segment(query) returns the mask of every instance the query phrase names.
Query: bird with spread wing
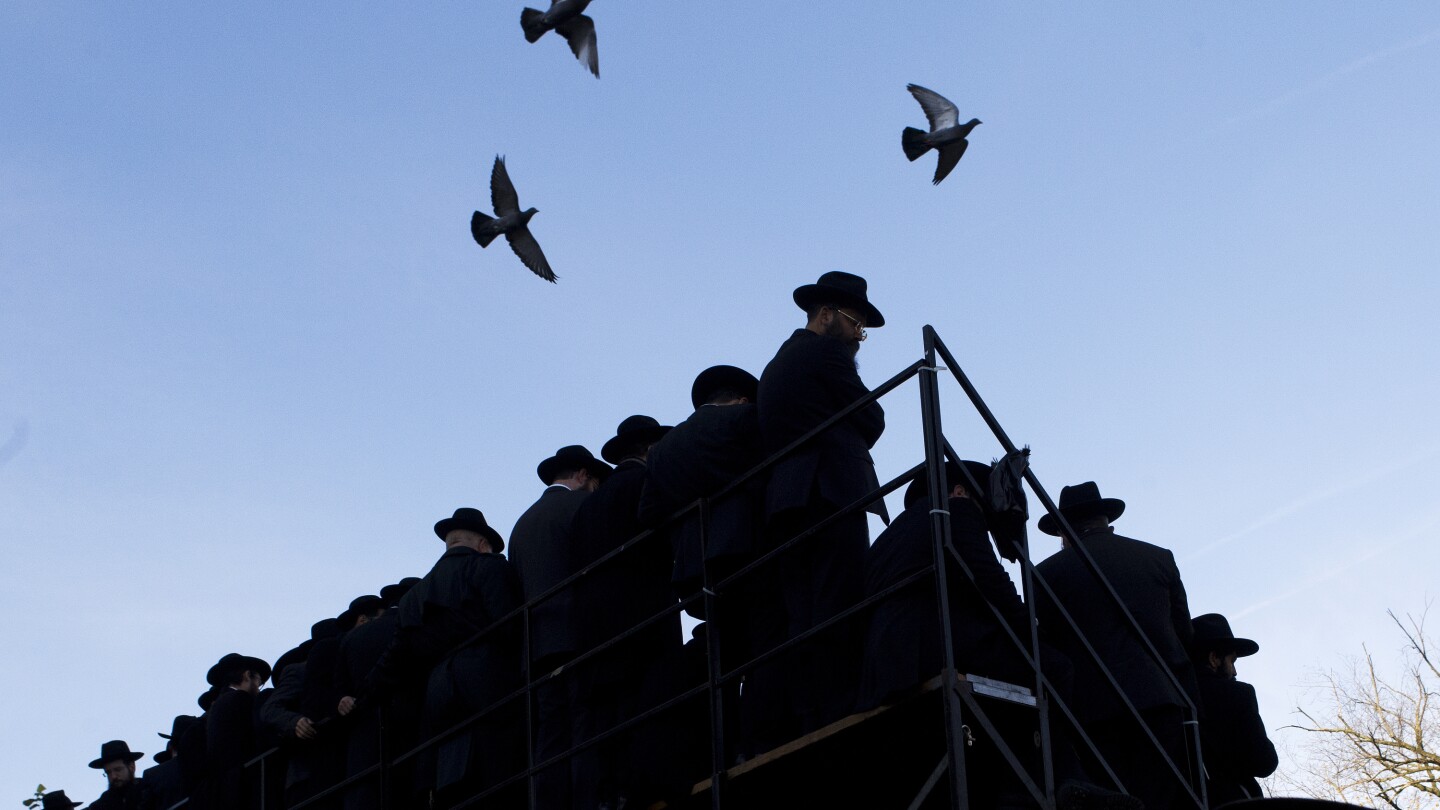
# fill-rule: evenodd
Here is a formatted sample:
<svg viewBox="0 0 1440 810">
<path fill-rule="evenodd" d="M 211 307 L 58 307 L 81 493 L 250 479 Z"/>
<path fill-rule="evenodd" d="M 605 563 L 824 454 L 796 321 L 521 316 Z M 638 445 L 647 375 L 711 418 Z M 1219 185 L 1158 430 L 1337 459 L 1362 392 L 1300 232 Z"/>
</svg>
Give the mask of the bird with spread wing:
<svg viewBox="0 0 1440 810">
<path fill-rule="evenodd" d="M 919 85 L 910 84 L 906 87 L 923 109 L 929 123 L 929 133 L 913 127 L 905 127 L 902 134 L 902 147 L 907 158 L 913 162 L 932 148 L 938 151 L 938 161 L 933 183 L 938 185 L 958 163 L 968 147 L 968 135 L 982 121 L 973 118 L 963 125 L 958 125 L 958 111 L 955 105 L 943 96 Z"/>
<path fill-rule="evenodd" d="M 522 10 L 521 24 L 527 41 L 533 43 L 550 30 L 554 30 L 566 40 L 575 56 L 595 77 L 599 77 L 597 42 L 593 20 L 582 13 L 592 0 L 553 0 L 545 12 L 527 7 Z"/>
<path fill-rule="evenodd" d="M 552 270 L 539 245 L 528 228 L 528 222 L 538 211 L 534 207 L 520 211 L 517 193 L 507 171 L 504 156 L 497 156 L 492 168 L 491 183 L 491 194 L 494 218 L 478 211 L 472 215 L 471 232 L 476 242 L 484 249 L 497 237 L 503 234 L 514 252 L 528 268 L 543 279 L 554 283 L 557 277 Z"/>
</svg>

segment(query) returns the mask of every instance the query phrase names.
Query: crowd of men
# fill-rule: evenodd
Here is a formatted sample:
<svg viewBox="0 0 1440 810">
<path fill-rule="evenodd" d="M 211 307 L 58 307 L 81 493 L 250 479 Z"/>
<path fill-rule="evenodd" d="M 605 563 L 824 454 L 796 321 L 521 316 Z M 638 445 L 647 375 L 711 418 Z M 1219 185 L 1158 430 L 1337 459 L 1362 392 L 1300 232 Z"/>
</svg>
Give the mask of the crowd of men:
<svg viewBox="0 0 1440 810">
<path fill-rule="evenodd" d="M 541 497 L 516 520 L 508 544 L 477 509 L 460 508 L 433 527 L 445 550 L 430 572 L 358 598 L 273 663 L 231 652 L 209 669 L 198 715 L 176 717 L 155 766 L 136 776 L 137 754 L 123 741 L 106 742 L 91 767 L 104 770 L 110 786 L 91 808 L 250 808 L 261 794 L 289 805 L 360 810 L 378 807 L 443 807 L 481 795 L 479 806 L 621 810 L 682 793 L 713 770 L 763 753 L 854 712 L 900 701 L 943 669 L 942 619 L 931 578 L 934 506 L 927 475 L 911 481 L 901 514 L 889 521 L 870 451 L 885 429 L 883 409 L 857 375 L 855 356 L 869 329 L 885 324 L 860 276 L 832 271 L 793 293 L 807 321 L 785 341 L 759 378 L 731 365 L 708 368 L 691 385 L 692 415 L 673 428 L 641 414 L 624 419 L 596 457 L 582 445 L 565 446 L 538 464 Z M 1062 808 L 1185 808 L 1180 774 L 1189 774 L 1188 706 L 1196 705 L 1210 803 L 1259 794 L 1257 782 L 1277 767 L 1251 688 L 1235 679 L 1235 659 L 1259 650 L 1216 613 L 1192 618 L 1172 553 L 1113 532 L 1125 505 L 1089 482 L 1062 490 L 1058 513 L 1040 518 L 1039 530 L 1063 537 L 1064 549 L 1036 566 L 1056 598 L 1036 598 L 1042 671 L 1121 782 L 1113 786 L 1076 731 L 1056 722 L 1055 767 Z M 948 619 L 957 669 L 1020 684 L 1035 683 L 1029 663 L 1030 613 L 1001 561 L 1024 555 L 1023 525 L 995 505 L 1005 466 L 953 461 L 946 464 Z M 1028 806 L 1002 768 L 970 770 L 973 806 Z M 720 705 L 726 750 L 713 751 L 709 716 Z M 681 633 L 681 610 L 701 621 L 687 643 Z M 59 792 L 45 797 L 45 809 L 79 806 Z M 871 543 L 867 511 L 889 524 Z M 817 436 L 798 441 L 846 408 L 852 411 Z M 718 701 L 700 687 L 713 677 L 721 684 Z M 760 474 L 748 473 L 782 451 L 787 453 Z M 841 614 L 871 596 L 870 609 Z M 275 747 L 263 770 L 252 761 Z M 1102 570 L 1117 602 L 1092 570 Z"/>
</svg>

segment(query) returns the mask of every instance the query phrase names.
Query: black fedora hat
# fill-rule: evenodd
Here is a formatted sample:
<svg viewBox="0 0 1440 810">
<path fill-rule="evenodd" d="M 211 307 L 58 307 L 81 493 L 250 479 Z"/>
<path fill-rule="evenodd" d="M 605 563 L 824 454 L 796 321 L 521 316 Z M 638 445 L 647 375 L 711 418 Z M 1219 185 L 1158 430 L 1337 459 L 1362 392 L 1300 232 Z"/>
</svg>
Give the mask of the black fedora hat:
<svg viewBox="0 0 1440 810">
<path fill-rule="evenodd" d="M 118 740 L 112 740 L 102 744 L 99 757 L 89 763 L 89 767 L 95 769 L 102 769 L 106 763 L 119 760 L 123 760 L 132 763 L 142 758 L 145 754 L 138 752 L 131 752 L 126 741 Z"/>
<path fill-rule="evenodd" d="M 314 644 L 314 640 L 306 638 L 302 643 L 280 655 L 272 666 L 272 677 L 277 685 L 280 680 L 284 671 L 292 664 L 304 662 L 308 659 L 308 653 Z"/>
<path fill-rule="evenodd" d="M 821 275 L 815 284 L 802 285 L 793 292 L 793 299 L 800 308 L 808 311 L 812 306 L 827 303 L 854 308 L 864 312 L 866 327 L 880 327 L 885 325 L 884 315 L 868 300 L 866 280 L 862 277 L 842 271 L 831 271 Z"/>
<path fill-rule="evenodd" d="M 554 455 L 541 461 L 537 467 L 537 476 L 548 486 L 556 480 L 560 471 L 569 468 L 580 468 L 589 471 L 590 475 L 603 480 L 613 469 L 606 463 L 594 457 L 588 449 L 581 445 L 573 445 L 560 448 Z"/>
<path fill-rule="evenodd" d="M 41 807 L 42 810 L 72 810 L 81 806 L 83 802 L 76 802 L 68 798 L 63 790 L 59 790 L 46 793 L 42 796 Z"/>
<path fill-rule="evenodd" d="M 436 535 L 443 541 L 451 531 L 459 529 L 477 532 L 489 540 L 494 554 L 502 551 L 504 547 L 504 541 L 498 532 L 489 526 L 481 510 L 466 507 L 457 508 L 450 518 L 443 519 L 436 523 L 434 528 Z"/>
<path fill-rule="evenodd" d="M 238 671 L 252 671 L 258 673 L 262 676 L 262 682 L 269 679 L 272 672 L 270 665 L 261 659 L 236 653 L 228 653 L 207 671 L 206 680 L 213 687 L 222 687 L 230 685 L 220 681 Z"/>
<path fill-rule="evenodd" d="M 172 721 L 172 726 L 170 734 L 160 733 L 157 735 L 163 739 L 168 740 L 175 741 L 180 739 L 188 729 L 198 722 L 199 718 L 189 715 L 178 715 Z"/>
<path fill-rule="evenodd" d="M 1192 618 L 1193 635 L 1191 642 L 1192 655 L 1199 657 L 1211 651 L 1223 653 L 1235 652 L 1238 657 L 1246 657 L 1258 653 L 1259 644 L 1250 639 L 1238 638 L 1234 635 L 1226 618 L 1222 614 L 1210 613 Z"/>
<path fill-rule="evenodd" d="M 413 577 L 402 578 L 399 582 L 385 586 L 380 591 L 380 596 L 385 602 L 388 607 L 398 606 L 400 599 L 419 582 L 421 578 Z"/>
<path fill-rule="evenodd" d="M 203 713 L 208 712 L 223 689 L 221 687 L 211 686 L 197 698 L 197 704 Z"/>
<path fill-rule="evenodd" d="M 715 392 L 725 389 L 731 390 L 753 402 L 757 400 L 758 380 L 747 371 L 731 365 L 717 365 L 706 369 L 699 374 L 692 385 L 691 394 L 692 406 L 697 410 L 711 398 Z"/>
<path fill-rule="evenodd" d="M 605 460 L 615 464 L 619 464 L 634 445 L 653 444 L 666 434 L 672 427 L 660 425 L 653 417 L 642 415 L 632 415 L 623 420 L 617 428 L 616 435 L 606 442 L 602 448 L 601 455 Z"/>
<path fill-rule="evenodd" d="M 974 488 L 962 471 L 960 465 L 948 459 L 945 464 L 946 484 L 951 490 L 957 484 L 961 484 L 975 497 L 983 510 L 985 490 L 988 486 L 991 465 L 982 462 L 967 460 L 961 462 L 981 489 L 981 492 L 972 492 Z M 904 494 L 904 504 L 906 508 L 922 497 L 928 495 L 928 478 L 923 472 L 911 481 Z"/>
<path fill-rule="evenodd" d="M 1094 515 L 1102 515 L 1113 521 L 1123 514 L 1125 507 L 1124 501 L 1113 498 L 1101 498 L 1096 482 L 1091 481 L 1062 488 L 1057 510 L 1068 520 L 1077 519 Z M 1038 518 L 1037 526 L 1042 532 L 1054 536 L 1059 536 L 1060 532 L 1059 526 L 1049 513 Z"/>
</svg>

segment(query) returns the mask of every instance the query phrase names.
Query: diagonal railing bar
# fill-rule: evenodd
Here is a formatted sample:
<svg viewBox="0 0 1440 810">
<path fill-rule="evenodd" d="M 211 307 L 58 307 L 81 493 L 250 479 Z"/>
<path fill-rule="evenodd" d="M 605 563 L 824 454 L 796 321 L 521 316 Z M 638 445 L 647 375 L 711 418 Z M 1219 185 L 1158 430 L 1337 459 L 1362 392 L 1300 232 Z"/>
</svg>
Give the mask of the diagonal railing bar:
<svg viewBox="0 0 1440 810">
<path fill-rule="evenodd" d="M 1043 807 L 1050 807 L 1052 803 L 1043 786 L 1037 785 L 1025 767 L 1018 759 L 1008 744 L 974 697 L 969 689 L 961 689 L 955 684 L 951 684 L 949 688 L 957 693 L 977 719 L 996 747 L 1034 800 Z"/>
<path fill-rule="evenodd" d="M 1025 479 L 1047 510 L 1061 526 L 1066 539 L 1074 542 L 1080 555 L 1139 639 L 1150 657 L 1158 663 L 1184 702 L 1183 707 L 1191 719 L 1197 716 L 1196 708 L 1182 684 L 1155 647 L 1111 584 L 1041 484 L 1032 469 L 1026 469 Z M 1182 789 L 1199 809 L 1208 807 L 1203 780 L 1191 780 L 1184 775 L 1166 752 L 1093 647 L 1083 634 L 1043 577 L 1028 559 L 1028 549 L 1024 549 L 1020 557 L 1029 573 L 1038 580 L 1116 692 L 1178 781 Z M 939 354 L 1007 454 L 1017 451 L 1015 446 L 932 326 L 924 327 L 927 341 L 932 341 Z M 1192 750 L 1195 756 L 1199 755 L 1198 732 L 1195 726 L 1186 724 L 1196 738 Z"/>
</svg>

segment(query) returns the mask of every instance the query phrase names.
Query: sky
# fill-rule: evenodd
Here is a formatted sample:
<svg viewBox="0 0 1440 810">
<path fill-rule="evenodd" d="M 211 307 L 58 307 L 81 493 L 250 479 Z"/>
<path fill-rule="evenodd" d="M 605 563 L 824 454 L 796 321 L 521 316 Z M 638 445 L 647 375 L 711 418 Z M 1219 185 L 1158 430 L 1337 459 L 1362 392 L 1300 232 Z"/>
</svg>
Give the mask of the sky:
<svg viewBox="0 0 1440 810">
<path fill-rule="evenodd" d="M 1128 504 L 1116 530 L 1174 550 L 1195 614 L 1220 611 L 1262 650 L 1239 664 L 1276 739 L 1285 746 L 1316 674 L 1368 649 L 1385 660 L 1402 646 L 1385 610 L 1419 614 L 1434 596 L 1440 534 L 1440 360 L 1433 315 L 1440 294 L 1439 6 L 1423 2 L 1013 3 L 594 3 L 602 79 L 589 76 L 554 35 L 526 44 L 516 3 L 52 3 L 0 2 L 0 520 L 2 637 L 0 724 L 15 738 L 0 761 L 0 802 L 24 799 L 38 781 L 88 802 L 103 786 L 86 764 L 109 738 L 153 754 L 173 714 L 193 712 L 207 666 L 230 650 L 273 659 L 358 595 L 427 570 L 442 548 L 430 526 L 459 506 L 479 507 L 503 534 L 541 490 L 533 467 L 562 444 L 601 445 L 630 413 L 683 420 L 693 375 L 717 362 L 759 371 L 802 318 L 790 291 L 836 268 L 863 275 L 886 320 L 859 353 L 862 378 L 876 386 L 922 355 L 921 327 L 933 324 L 1051 493 L 1087 479 Z M 499 241 L 483 251 L 467 232 L 501 154 L 559 282 L 539 281 Z M 951 177 L 933 187 L 934 155 L 906 162 L 899 130 L 925 124 L 906 83 L 931 87 L 983 122 Z M 884 399 L 888 427 L 874 454 L 882 480 L 916 464 L 923 453 L 915 382 Z M 955 384 L 942 389 L 946 435 L 963 454 L 988 460 L 1000 451 Z M 1057 548 L 1033 530 L 1037 560 Z"/>
</svg>

